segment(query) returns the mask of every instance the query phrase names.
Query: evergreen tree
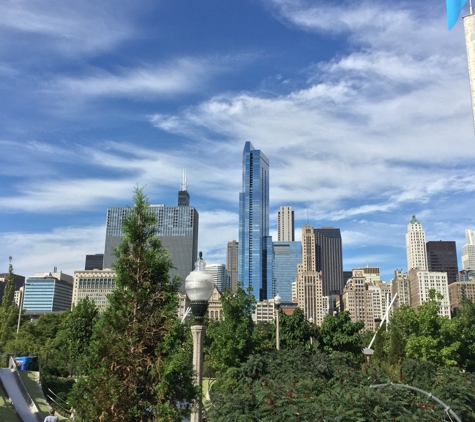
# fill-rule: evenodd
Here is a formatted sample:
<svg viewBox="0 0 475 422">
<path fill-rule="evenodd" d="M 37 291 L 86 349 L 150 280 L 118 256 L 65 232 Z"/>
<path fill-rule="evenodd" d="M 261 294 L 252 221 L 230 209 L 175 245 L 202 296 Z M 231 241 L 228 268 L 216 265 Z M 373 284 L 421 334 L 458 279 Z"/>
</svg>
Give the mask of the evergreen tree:
<svg viewBox="0 0 475 422">
<path fill-rule="evenodd" d="M 86 376 L 79 379 L 70 397 L 79 421 L 125 422 L 142 421 L 179 421 L 187 414 L 197 392 L 192 380 L 191 349 L 190 334 L 177 318 L 179 280 L 169 281 L 169 271 L 173 266 L 167 251 L 163 249 L 157 236 L 156 222 L 142 189 L 136 188 L 134 198 L 135 205 L 124 219 L 122 243 L 116 248 L 117 263 L 113 266 L 116 273 L 116 288 L 109 298 L 109 305 L 101 316 L 95 327 L 92 341 L 88 351 L 88 370 Z"/>
<path fill-rule="evenodd" d="M 10 262 L 9 264 L 8 275 L 5 283 L 0 311 L 0 351 L 5 351 L 4 348 L 6 341 L 13 336 L 18 309 L 15 305 L 13 300 L 16 278 L 13 272 L 13 267 L 11 263 L 11 257 L 9 257 Z"/>
</svg>

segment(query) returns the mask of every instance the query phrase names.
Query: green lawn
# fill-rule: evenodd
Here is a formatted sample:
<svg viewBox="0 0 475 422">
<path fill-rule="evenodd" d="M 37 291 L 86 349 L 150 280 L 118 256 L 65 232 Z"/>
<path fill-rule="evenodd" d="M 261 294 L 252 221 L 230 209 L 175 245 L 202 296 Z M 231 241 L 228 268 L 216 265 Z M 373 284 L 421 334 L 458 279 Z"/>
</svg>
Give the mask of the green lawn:
<svg viewBox="0 0 475 422">
<path fill-rule="evenodd" d="M 3 388 L 3 386 L 0 382 L 0 421 L 5 422 L 21 422 L 21 420 L 14 408 L 10 402 L 8 396 Z"/>
<path fill-rule="evenodd" d="M 44 400 L 40 389 L 36 381 L 36 371 L 19 371 L 19 373 L 27 390 L 38 409 L 43 416 L 49 415 L 50 405 L 46 404 Z M 56 415 L 60 421 L 66 421 L 66 418 L 56 413 Z"/>
</svg>

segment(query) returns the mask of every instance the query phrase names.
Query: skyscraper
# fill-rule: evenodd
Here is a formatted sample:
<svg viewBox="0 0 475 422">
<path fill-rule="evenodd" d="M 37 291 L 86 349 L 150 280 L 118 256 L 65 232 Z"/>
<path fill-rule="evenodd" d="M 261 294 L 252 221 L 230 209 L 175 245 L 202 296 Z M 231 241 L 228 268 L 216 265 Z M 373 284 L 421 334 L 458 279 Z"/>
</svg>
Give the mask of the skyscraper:
<svg viewBox="0 0 475 422">
<path fill-rule="evenodd" d="M 206 271 L 210 273 L 213 277 L 214 282 L 216 287 L 221 294 L 227 289 L 228 285 L 228 276 L 225 264 L 206 264 Z"/>
<path fill-rule="evenodd" d="M 269 161 L 263 152 L 255 149 L 250 142 L 246 142 L 243 153 L 242 170 L 242 191 L 239 196 L 239 262 L 238 277 L 243 283 L 245 288 L 251 286 L 256 300 L 261 301 L 271 297 L 271 281 L 267 270 L 272 264 L 272 241 L 269 235 Z"/>
<path fill-rule="evenodd" d="M 475 270 L 475 230 L 466 230 L 465 235 L 466 233 L 466 243 L 462 249 L 462 266 L 463 270 Z"/>
<path fill-rule="evenodd" d="M 226 264 L 228 275 L 229 283 L 229 287 L 231 288 L 232 294 L 236 292 L 238 280 L 238 253 L 239 243 L 234 240 L 227 243 L 227 260 Z"/>
<path fill-rule="evenodd" d="M 282 299 L 282 302 L 291 302 L 292 300 L 291 284 L 296 280 L 297 272 L 297 265 L 302 262 L 302 247 L 300 241 L 296 242 L 293 242 L 273 242 L 272 277 L 272 297 L 274 297 L 278 292 Z"/>
<path fill-rule="evenodd" d="M 449 284 L 457 281 L 458 271 L 458 265 L 456 247 L 456 241 L 443 241 L 428 241 L 426 244 L 428 266 L 428 270 L 434 272 L 447 272 L 447 279 Z"/>
<path fill-rule="evenodd" d="M 170 270 L 170 279 L 179 274 L 183 281 L 194 268 L 194 264 L 197 260 L 198 238 L 198 223 L 199 217 L 198 213 L 194 207 L 186 205 L 172 206 L 160 205 L 150 205 L 150 209 L 156 219 L 156 228 L 158 236 L 161 240 L 162 246 L 168 250 L 175 268 Z M 129 207 L 111 207 L 107 211 L 106 234 L 103 269 L 111 269 L 116 259 L 113 251 L 122 239 L 122 219 L 133 210 Z M 183 192 L 186 192 L 186 185 L 182 189 L 179 193 L 178 198 L 184 198 Z"/>
<path fill-rule="evenodd" d="M 331 294 L 342 294 L 344 286 L 342 256 L 342 242 L 340 229 L 332 227 L 323 227 L 314 229 L 315 241 L 316 270 L 322 272 L 323 290 L 323 296 L 328 296 Z"/>
<path fill-rule="evenodd" d="M 277 214 L 278 236 L 278 241 L 288 242 L 292 242 L 295 240 L 294 231 L 294 212 L 290 206 L 281 206 Z"/>
<path fill-rule="evenodd" d="M 427 270 L 427 260 L 426 249 L 425 232 L 423 231 L 421 223 L 416 218 L 413 214 L 411 221 L 407 226 L 406 241 L 406 249 L 408 272 L 412 269 Z"/>
</svg>

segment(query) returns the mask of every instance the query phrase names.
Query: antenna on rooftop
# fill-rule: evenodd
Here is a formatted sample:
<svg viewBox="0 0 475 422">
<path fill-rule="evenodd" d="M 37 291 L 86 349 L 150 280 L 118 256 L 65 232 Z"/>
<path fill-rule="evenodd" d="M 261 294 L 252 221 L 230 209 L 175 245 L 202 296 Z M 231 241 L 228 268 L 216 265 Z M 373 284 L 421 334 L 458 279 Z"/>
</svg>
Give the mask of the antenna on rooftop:
<svg viewBox="0 0 475 422">
<path fill-rule="evenodd" d="M 181 191 L 185 191 L 187 190 L 186 175 L 186 168 L 183 168 L 183 175 L 181 187 Z"/>
</svg>

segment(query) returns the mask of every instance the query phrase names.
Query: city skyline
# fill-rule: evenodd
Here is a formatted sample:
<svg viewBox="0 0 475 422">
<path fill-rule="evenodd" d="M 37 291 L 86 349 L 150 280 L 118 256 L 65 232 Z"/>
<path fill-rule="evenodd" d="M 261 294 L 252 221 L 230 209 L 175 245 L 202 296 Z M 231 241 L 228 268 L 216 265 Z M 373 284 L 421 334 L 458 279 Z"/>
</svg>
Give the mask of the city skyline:
<svg viewBox="0 0 475 422">
<path fill-rule="evenodd" d="M 475 146 L 464 38 L 461 18 L 450 32 L 446 28 L 445 4 L 429 2 L 354 3 L 270 0 L 230 2 L 152 2 L 139 0 L 132 6 L 123 2 L 84 2 L 69 4 L 55 0 L 37 3 L 11 2 L 0 5 L 1 60 L 0 191 L 0 268 L 6 273 L 11 255 L 15 273 L 27 276 L 56 267 L 69 275 L 84 267 L 85 255 L 103 252 L 107 208 L 131 204 L 134 186 L 143 186 L 151 204 L 175 204 L 184 168 L 193 205 L 200 212 L 200 249 L 208 263 L 226 263 L 226 242 L 237 239 L 242 148 L 247 140 L 266 153 L 271 163 L 270 202 L 270 235 L 277 240 L 276 214 L 280 206 L 291 206 L 295 214 L 296 242 L 304 225 L 337 227 L 341 230 L 344 270 L 367 265 L 381 267 L 381 278 L 389 282 L 395 269 L 406 269 L 405 233 L 412 214 L 422 222 L 427 241 L 456 240 L 460 268 L 465 229 L 474 230 L 475 180 L 472 169 Z"/>
</svg>

